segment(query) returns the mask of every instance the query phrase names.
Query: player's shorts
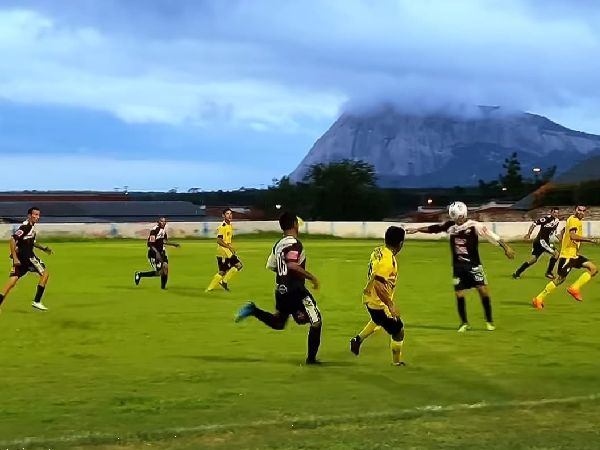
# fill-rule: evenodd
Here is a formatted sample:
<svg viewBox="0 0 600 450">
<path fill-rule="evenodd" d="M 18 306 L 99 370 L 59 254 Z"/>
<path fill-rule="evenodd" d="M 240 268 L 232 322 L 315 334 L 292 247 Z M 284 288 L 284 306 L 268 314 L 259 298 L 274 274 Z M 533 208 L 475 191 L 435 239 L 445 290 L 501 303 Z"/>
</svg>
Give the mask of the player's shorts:
<svg viewBox="0 0 600 450">
<path fill-rule="evenodd" d="M 20 259 L 21 264 L 17 266 L 13 266 L 10 273 L 10 277 L 16 277 L 20 278 L 29 273 L 36 273 L 41 276 L 44 272 L 46 268 L 44 264 L 38 257 L 34 256 L 30 258 L 24 258 Z"/>
<path fill-rule="evenodd" d="M 160 272 L 163 268 L 163 264 L 166 263 L 168 264 L 168 257 L 166 253 L 162 253 L 162 261 L 160 261 L 156 258 L 154 254 L 149 253 L 148 258 L 150 264 L 156 272 Z"/>
<path fill-rule="evenodd" d="M 454 287 L 455 291 L 467 290 L 483 286 L 487 286 L 487 279 L 482 265 L 473 266 L 471 265 L 454 265 Z"/>
<path fill-rule="evenodd" d="M 232 268 L 238 264 L 241 264 L 241 262 L 237 256 L 233 254 L 230 258 L 226 258 L 218 256 L 217 255 L 217 260 L 218 268 L 219 272 L 227 272 Z"/>
<path fill-rule="evenodd" d="M 403 321 L 399 318 L 395 318 L 391 317 L 387 314 L 385 310 L 379 309 L 372 309 L 367 306 L 367 309 L 370 315 L 373 322 L 377 325 L 382 327 L 389 335 L 393 336 L 399 333 L 403 328 Z"/>
<path fill-rule="evenodd" d="M 315 325 L 321 323 L 322 317 L 317 305 L 316 301 L 310 292 L 306 288 L 302 289 L 298 289 L 284 293 L 276 291 L 275 295 L 276 305 L 276 310 L 285 317 L 292 316 L 295 322 L 300 325 L 310 324 Z"/>
<path fill-rule="evenodd" d="M 556 251 L 555 247 L 546 240 L 541 239 L 533 242 L 531 255 L 538 258 L 545 253 L 551 254 L 553 255 Z"/>
<path fill-rule="evenodd" d="M 572 269 L 581 269 L 585 263 L 589 260 L 583 256 L 579 255 L 578 257 L 569 259 L 565 258 L 559 258 L 557 268 L 557 274 L 562 278 L 566 278 Z"/>
</svg>

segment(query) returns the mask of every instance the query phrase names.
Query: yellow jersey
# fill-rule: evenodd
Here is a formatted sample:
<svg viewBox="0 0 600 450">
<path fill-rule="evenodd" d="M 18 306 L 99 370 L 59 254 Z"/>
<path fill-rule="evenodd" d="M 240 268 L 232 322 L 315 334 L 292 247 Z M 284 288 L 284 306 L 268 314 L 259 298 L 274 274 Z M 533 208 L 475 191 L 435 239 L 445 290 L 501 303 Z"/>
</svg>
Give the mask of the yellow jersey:
<svg viewBox="0 0 600 450">
<path fill-rule="evenodd" d="M 572 214 L 567 220 L 565 227 L 561 245 L 560 258 L 570 259 L 577 258 L 579 252 L 580 242 L 576 242 L 571 240 L 570 233 L 572 231 L 581 236 L 583 235 L 583 228 L 582 221 Z"/>
<path fill-rule="evenodd" d="M 217 228 L 217 238 L 223 240 L 227 244 L 231 244 L 233 236 L 233 228 L 231 223 L 227 224 L 228 223 L 224 222 Z M 229 249 L 217 244 L 217 256 L 224 258 L 230 258 L 234 255 Z"/>
<path fill-rule="evenodd" d="M 363 302 L 371 309 L 385 310 L 389 315 L 389 311 L 387 307 L 378 296 L 373 286 L 376 279 L 384 284 L 389 295 L 392 300 L 396 289 L 397 271 L 397 265 L 395 255 L 385 246 L 379 246 L 373 250 L 371 254 L 368 271 L 368 282 L 363 294 Z"/>
</svg>

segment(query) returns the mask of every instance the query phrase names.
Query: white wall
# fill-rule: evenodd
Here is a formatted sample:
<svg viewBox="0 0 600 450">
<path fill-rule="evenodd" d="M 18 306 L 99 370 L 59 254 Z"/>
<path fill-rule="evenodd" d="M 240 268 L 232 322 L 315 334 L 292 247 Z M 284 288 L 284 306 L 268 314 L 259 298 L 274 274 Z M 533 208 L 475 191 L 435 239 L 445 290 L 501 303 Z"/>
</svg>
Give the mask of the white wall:
<svg viewBox="0 0 600 450">
<path fill-rule="evenodd" d="M 131 238 L 146 239 L 152 223 L 100 224 L 45 224 L 41 222 L 36 226 L 40 239 L 47 237 L 106 238 Z M 302 232 L 309 234 L 325 234 L 351 238 L 381 238 L 389 225 L 405 225 L 395 222 L 308 222 L 303 227 Z M 188 237 L 203 238 L 214 238 L 218 222 L 179 223 L 173 222 L 168 225 L 169 235 L 173 238 L 184 238 Z M 506 240 L 520 240 L 526 234 L 531 222 L 491 222 L 485 224 Z M 234 222 L 234 235 L 262 232 L 280 232 L 277 221 Z M 584 236 L 600 236 L 600 221 L 584 222 Z M 0 240 L 8 240 L 18 225 L 14 224 L 0 224 Z M 444 235 L 435 235 L 417 234 L 408 236 L 409 239 L 434 240 L 443 239 Z M 429 224 L 406 224 L 407 228 L 424 226 Z M 564 221 L 558 228 L 562 228 Z"/>
</svg>

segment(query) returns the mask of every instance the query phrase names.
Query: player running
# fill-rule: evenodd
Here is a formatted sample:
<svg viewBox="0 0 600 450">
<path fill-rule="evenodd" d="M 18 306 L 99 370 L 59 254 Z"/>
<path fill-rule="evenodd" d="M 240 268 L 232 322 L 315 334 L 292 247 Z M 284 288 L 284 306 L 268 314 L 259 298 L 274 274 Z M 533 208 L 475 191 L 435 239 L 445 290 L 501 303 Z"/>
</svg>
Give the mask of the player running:
<svg viewBox="0 0 600 450">
<path fill-rule="evenodd" d="M 281 215 L 279 223 L 284 235 L 274 246 L 267 262 L 266 268 L 276 273 L 275 314 L 260 309 L 252 302 L 247 303 L 239 311 L 235 319 L 236 323 L 250 316 L 252 316 L 273 329 L 278 330 L 284 330 L 290 315 L 294 318 L 295 322 L 300 325 L 309 324 L 307 364 L 320 364 L 317 358 L 321 340 L 322 317 L 314 298 L 305 285 L 305 281 L 309 280 L 312 284 L 314 289 L 318 289 L 319 285 L 317 278 L 306 270 L 306 257 L 303 245 L 298 238 L 299 221 L 296 215 L 288 212 Z"/>
<path fill-rule="evenodd" d="M 165 217 L 161 216 L 158 220 L 156 225 L 151 229 L 147 241 L 148 251 L 147 256 L 150 263 L 154 270 L 145 272 L 135 272 L 134 280 L 136 285 L 139 285 L 141 278 L 161 276 L 161 289 L 165 290 L 167 285 L 169 269 L 168 268 L 168 258 L 165 246 L 180 247 L 179 244 L 168 242 L 168 235 L 166 230 L 167 220 Z"/>
<path fill-rule="evenodd" d="M 228 283 L 236 273 L 242 270 L 243 265 L 235 253 L 235 250 L 232 245 L 233 232 L 232 219 L 232 210 L 228 208 L 224 210 L 222 214 L 223 218 L 222 224 L 218 227 L 217 234 L 217 255 L 218 271 L 206 290 L 206 292 L 213 291 L 218 285 L 225 290 L 229 291 Z"/>
<path fill-rule="evenodd" d="M 566 280 L 566 278 L 572 269 L 585 269 L 586 271 L 566 291 L 578 301 L 582 301 L 582 297 L 580 291 L 582 287 L 598 274 L 597 266 L 591 261 L 578 253 L 582 242 L 587 242 L 597 244 L 598 240 L 591 238 L 587 238 L 583 236 L 583 231 L 582 220 L 585 216 L 587 209 L 584 205 L 578 205 L 575 210 L 574 214 L 568 218 L 562 234 L 560 256 L 559 256 L 557 272 L 558 277 L 546 285 L 545 289 L 533 299 L 533 306 L 538 309 L 544 308 L 544 301 L 547 295 L 548 295 Z"/>
<path fill-rule="evenodd" d="M 449 234 L 453 265 L 454 287 L 457 300 L 457 307 L 461 322 L 458 332 L 464 332 L 471 329 L 467 319 L 465 296 L 465 291 L 475 288 L 478 290 L 484 308 L 487 330 L 492 331 L 496 329 L 492 319 L 492 308 L 488 290 L 487 281 L 479 253 L 479 236 L 483 236 L 493 244 L 502 248 L 509 259 L 514 259 L 514 251 L 498 236 L 481 223 L 467 218 L 468 210 L 467 206 L 461 202 L 454 202 L 449 207 L 449 213 L 451 220 L 442 224 L 438 224 L 411 230 L 407 230 L 407 234 L 422 233 L 428 233 L 435 234 L 445 232 Z"/>
<path fill-rule="evenodd" d="M 551 255 L 549 263 L 546 272 L 546 277 L 552 280 L 554 279 L 553 271 L 558 258 L 558 252 L 551 243 L 551 239 L 555 234 L 560 221 L 558 217 L 559 213 L 559 209 L 555 207 L 551 209 L 550 214 L 540 218 L 532 223 L 525 237 L 525 240 L 530 240 L 533 231 L 537 226 L 541 227 L 533 243 L 530 261 L 523 263 L 519 269 L 511 276 L 515 279 L 519 279 L 523 272 L 536 263 L 543 254 L 547 253 Z"/>
<path fill-rule="evenodd" d="M 396 226 L 391 226 L 386 231 L 384 244 L 374 249 L 371 254 L 368 272 L 368 281 L 363 293 L 363 301 L 370 315 L 371 319 L 365 328 L 351 340 L 351 350 L 355 355 L 359 354 L 361 344 L 370 335 L 382 327 L 391 337 L 392 364 L 398 366 L 406 365 L 402 359 L 402 354 L 404 339 L 404 326 L 393 300 L 395 291 L 398 271 L 396 256 L 404 246 L 405 230 Z"/>
<path fill-rule="evenodd" d="M 32 307 L 41 311 L 47 311 L 48 309 L 41 301 L 43 295 L 49 278 L 49 273 L 43 262 L 35 255 L 34 248 L 39 249 L 50 255 L 54 252 L 48 247 L 43 247 L 36 242 L 36 231 L 35 226 L 40 218 L 40 209 L 36 207 L 31 207 L 28 211 L 28 217 L 16 231 L 12 236 L 9 242 L 10 248 L 10 256 L 13 265 L 9 276 L 9 280 L 0 294 L 0 307 L 9 293 L 16 285 L 21 277 L 30 272 L 39 274 L 39 280 Z"/>
</svg>

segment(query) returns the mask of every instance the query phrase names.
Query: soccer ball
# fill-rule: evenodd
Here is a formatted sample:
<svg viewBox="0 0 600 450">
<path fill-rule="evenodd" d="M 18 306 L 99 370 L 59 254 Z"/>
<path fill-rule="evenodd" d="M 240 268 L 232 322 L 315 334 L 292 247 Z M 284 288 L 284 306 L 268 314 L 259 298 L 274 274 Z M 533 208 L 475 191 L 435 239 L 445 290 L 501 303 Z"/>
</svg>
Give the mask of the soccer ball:
<svg viewBox="0 0 600 450">
<path fill-rule="evenodd" d="M 453 202 L 448 208 L 449 215 L 452 220 L 463 219 L 467 217 L 468 209 L 465 203 L 461 202 Z"/>
</svg>

